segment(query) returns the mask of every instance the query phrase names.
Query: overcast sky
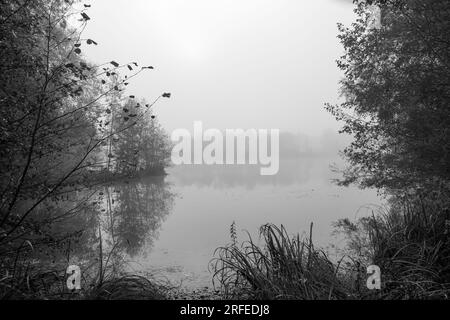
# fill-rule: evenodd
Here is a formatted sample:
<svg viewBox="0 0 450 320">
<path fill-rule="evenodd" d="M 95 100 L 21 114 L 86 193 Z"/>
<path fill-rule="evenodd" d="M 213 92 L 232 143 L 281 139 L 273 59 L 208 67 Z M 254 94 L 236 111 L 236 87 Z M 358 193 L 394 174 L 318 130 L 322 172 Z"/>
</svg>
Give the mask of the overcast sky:
<svg viewBox="0 0 450 320">
<path fill-rule="evenodd" d="M 350 23 L 354 20 L 352 1 L 339 0 L 142 0 L 97 0 L 88 2 L 93 5 L 88 13 L 92 19 L 84 35 L 95 40 L 100 44 L 86 51 L 88 59 L 94 62 L 104 62 L 115 60 L 122 63 L 136 61 L 144 65 L 153 65 L 155 70 L 142 75 L 129 86 L 130 93 L 151 100 L 163 92 L 172 92 L 172 100 L 165 100 L 155 108 L 160 121 L 168 131 L 179 128 L 192 128 L 194 120 L 202 120 L 206 128 L 261 128 L 286 130 L 316 135 L 327 129 L 337 130 L 338 124 L 323 108 L 324 102 L 338 102 L 339 88 L 338 82 L 342 75 L 335 62 L 343 50 L 337 38 L 337 22 Z"/>
</svg>

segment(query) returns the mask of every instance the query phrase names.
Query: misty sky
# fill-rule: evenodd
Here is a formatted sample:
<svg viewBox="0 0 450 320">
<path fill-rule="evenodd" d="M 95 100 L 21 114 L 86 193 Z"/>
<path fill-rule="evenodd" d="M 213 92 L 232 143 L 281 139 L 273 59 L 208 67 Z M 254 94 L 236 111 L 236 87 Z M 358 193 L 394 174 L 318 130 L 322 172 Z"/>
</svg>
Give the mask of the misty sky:
<svg viewBox="0 0 450 320">
<path fill-rule="evenodd" d="M 315 135 L 327 129 L 338 129 L 338 124 L 323 108 L 324 102 L 337 102 L 339 95 L 339 81 L 342 75 L 335 62 L 343 50 L 337 38 L 337 22 L 349 24 L 354 20 L 352 1 L 338 0 L 126 0 L 96 0 L 87 2 L 93 4 L 88 13 L 92 19 L 85 32 L 85 37 L 94 39 L 100 45 L 86 50 L 87 58 L 94 62 L 107 62 L 113 60 L 123 63 L 136 61 L 143 65 L 153 65 L 156 70 L 144 73 L 129 86 L 130 93 L 151 101 L 163 92 L 171 92 L 174 96 L 169 100 L 164 100 L 156 107 L 156 112 L 163 126 L 169 131 L 179 128 L 192 129 L 194 121 L 201 120 L 206 128 L 278 129 Z"/>
</svg>

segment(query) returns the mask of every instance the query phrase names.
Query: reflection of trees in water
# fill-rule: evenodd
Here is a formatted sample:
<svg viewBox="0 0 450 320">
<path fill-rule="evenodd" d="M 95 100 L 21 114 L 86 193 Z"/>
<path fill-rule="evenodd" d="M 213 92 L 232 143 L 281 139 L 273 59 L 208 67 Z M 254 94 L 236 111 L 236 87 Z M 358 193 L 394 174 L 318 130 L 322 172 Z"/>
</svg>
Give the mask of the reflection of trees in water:
<svg viewBox="0 0 450 320">
<path fill-rule="evenodd" d="M 116 250 L 121 251 L 132 257 L 137 254 L 142 247 L 151 248 L 155 239 L 158 237 L 158 231 L 163 221 L 169 214 L 172 207 L 174 198 L 163 178 L 152 178 L 135 182 L 106 187 L 107 218 L 103 226 L 103 230 L 107 232 L 110 245 L 116 246 Z"/>
<path fill-rule="evenodd" d="M 46 225 L 45 233 L 52 235 L 51 245 L 44 246 L 36 258 L 45 264 L 51 264 L 55 262 L 63 265 L 68 264 L 81 264 L 86 271 L 89 265 L 95 274 L 100 261 L 103 268 L 112 267 L 113 271 L 119 271 L 123 269 L 123 261 L 126 256 L 133 257 L 144 247 L 151 248 L 158 235 L 159 228 L 171 211 L 175 195 L 170 190 L 170 186 L 164 181 L 164 177 L 151 177 L 124 183 L 98 187 L 94 190 L 88 189 L 78 192 L 73 192 L 58 199 L 46 202 L 41 208 L 39 218 L 41 225 Z"/>
<path fill-rule="evenodd" d="M 271 176 L 261 176 L 260 171 L 261 165 L 226 165 L 222 166 L 194 165 L 186 165 L 173 168 L 171 172 L 177 183 L 183 186 L 211 186 L 221 188 L 244 186 L 251 189 L 259 185 L 267 185 L 282 186 L 307 183 L 312 177 L 312 168 L 317 159 L 309 158 L 304 159 L 289 159 L 287 160 L 281 159 L 280 166 L 278 174 Z M 324 162 L 324 166 L 328 167 L 328 162 Z"/>
</svg>

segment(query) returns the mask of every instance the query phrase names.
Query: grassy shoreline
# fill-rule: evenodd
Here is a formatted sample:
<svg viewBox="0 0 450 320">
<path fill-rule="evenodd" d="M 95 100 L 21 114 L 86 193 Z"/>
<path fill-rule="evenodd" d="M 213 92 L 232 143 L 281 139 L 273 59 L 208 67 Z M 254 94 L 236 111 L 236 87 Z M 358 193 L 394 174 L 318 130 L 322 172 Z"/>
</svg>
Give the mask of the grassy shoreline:
<svg viewBox="0 0 450 320">
<path fill-rule="evenodd" d="M 263 246 L 256 245 L 250 237 L 248 241 L 239 244 L 234 241 L 229 245 L 218 249 L 213 264 L 214 277 L 226 298 L 239 298 L 274 300 L 278 299 L 311 300 L 353 300 L 376 299 L 390 300 L 421 299 L 450 299 L 450 250 L 449 209 L 434 198 L 416 198 L 409 201 L 394 200 L 388 212 L 380 212 L 353 222 L 346 219 L 337 222 L 335 228 L 346 236 L 347 244 L 345 252 L 337 262 L 321 249 L 315 247 L 312 241 L 312 225 L 309 238 L 303 239 L 298 235 L 291 237 L 283 226 L 265 225 L 259 231 L 264 242 Z M 367 285 L 367 269 L 368 265 L 378 265 L 381 271 L 381 290 L 368 290 Z"/>
<path fill-rule="evenodd" d="M 363 300 L 448 299 L 450 295 L 450 238 L 449 209 L 434 198 L 416 198 L 408 202 L 396 201 L 391 202 L 390 209 L 352 222 L 347 219 L 340 220 L 335 225 L 336 230 L 346 236 L 347 245 L 338 260 L 330 258 L 328 253 L 314 245 L 312 238 L 313 226 L 308 237 L 292 236 L 285 228 L 269 224 L 261 227 L 260 232 L 262 244 L 256 244 L 250 236 L 247 241 L 238 244 L 234 223 L 231 228 L 231 243 L 216 250 L 210 268 L 215 286 L 213 290 L 201 290 L 191 292 L 159 283 L 150 278 L 131 274 L 112 272 L 102 262 L 90 278 L 83 278 L 83 289 L 78 292 L 69 292 L 66 285 L 67 278 L 64 267 L 43 269 L 43 265 L 25 260 L 17 265 L 17 261 L 2 261 L 2 272 L 0 276 L 0 299 L 22 300 L 56 299 L 145 300 L 209 300 L 213 299 L 254 300 Z M 382 289 L 373 291 L 367 288 L 367 266 L 374 264 L 381 268 Z M 8 273 L 6 265 L 14 266 Z"/>
</svg>

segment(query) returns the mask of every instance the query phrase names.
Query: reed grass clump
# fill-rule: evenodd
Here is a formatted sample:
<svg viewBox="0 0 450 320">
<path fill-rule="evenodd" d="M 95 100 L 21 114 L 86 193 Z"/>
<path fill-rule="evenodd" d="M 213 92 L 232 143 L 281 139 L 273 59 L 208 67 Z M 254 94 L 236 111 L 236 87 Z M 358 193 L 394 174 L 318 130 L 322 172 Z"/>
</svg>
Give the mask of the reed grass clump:
<svg viewBox="0 0 450 320">
<path fill-rule="evenodd" d="M 302 300 L 323 299 L 348 299 L 350 289 L 340 277 L 340 264 L 335 264 L 330 260 L 325 252 L 315 248 L 312 242 L 312 226 L 309 239 L 303 239 L 298 235 L 291 238 L 283 226 L 279 227 L 269 224 L 261 227 L 260 234 L 265 246 L 258 246 L 249 235 L 249 240 L 239 245 L 234 240 L 232 244 L 216 249 L 216 257 L 211 263 L 215 284 L 220 287 L 225 298 L 238 298 L 279 300 L 294 299 Z"/>
<path fill-rule="evenodd" d="M 434 195 L 403 198 L 391 198 L 389 210 L 381 210 L 369 217 L 363 218 L 354 223 L 344 220 L 339 221 L 336 226 L 350 238 L 349 246 L 352 250 L 381 268 L 383 275 L 382 279 L 383 287 L 379 297 L 383 299 L 448 299 L 450 295 L 450 212 L 446 204 L 448 200 Z"/>
</svg>

